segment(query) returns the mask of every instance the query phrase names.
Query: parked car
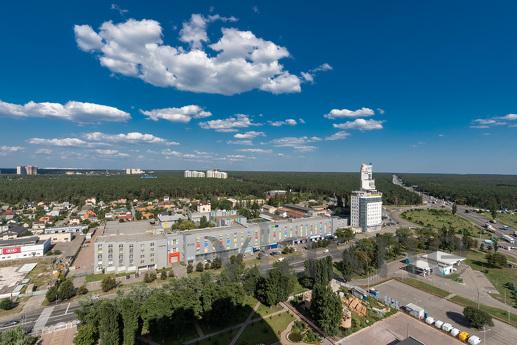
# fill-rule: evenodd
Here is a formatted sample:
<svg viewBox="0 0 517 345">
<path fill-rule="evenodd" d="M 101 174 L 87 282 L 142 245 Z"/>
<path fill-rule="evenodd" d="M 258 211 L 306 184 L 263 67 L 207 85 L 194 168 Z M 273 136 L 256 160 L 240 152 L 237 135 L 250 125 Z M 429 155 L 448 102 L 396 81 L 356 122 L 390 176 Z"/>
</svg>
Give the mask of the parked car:
<svg viewBox="0 0 517 345">
<path fill-rule="evenodd" d="M 441 328 L 444 323 L 444 322 L 440 320 L 436 320 L 438 321 L 435 321 L 434 326 L 439 329 L 441 329 Z"/>
</svg>

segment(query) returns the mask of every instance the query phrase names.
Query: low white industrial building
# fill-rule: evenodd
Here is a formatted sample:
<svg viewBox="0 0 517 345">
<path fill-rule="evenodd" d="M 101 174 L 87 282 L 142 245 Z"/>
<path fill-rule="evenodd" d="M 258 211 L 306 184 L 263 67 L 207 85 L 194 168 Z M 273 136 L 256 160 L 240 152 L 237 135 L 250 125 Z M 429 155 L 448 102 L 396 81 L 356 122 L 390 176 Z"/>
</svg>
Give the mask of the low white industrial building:
<svg viewBox="0 0 517 345">
<path fill-rule="evenodd" d="M 51 245 L 51 239 L 41 240 L 36 236 L 31 237 L 23 237 L 15 239 L 5 240 L 0 240 L 0 260 L 2 261 L 20 259 L 32 257 L 36 257 L 43 256 L 49 249 Z"/>
<path fill-rule="evenodd" d="M 459 264 L 466 259 L 465 258 L 453 254 L 440 251 L 436 251 L 431 253 L 419 256 L 414 260 L 408 262 L 407 269 L 412 272 L 418 274 L 425 276 L 435 273 L 444 276 L 449 275 L 457 271 Z"/>
</svg>

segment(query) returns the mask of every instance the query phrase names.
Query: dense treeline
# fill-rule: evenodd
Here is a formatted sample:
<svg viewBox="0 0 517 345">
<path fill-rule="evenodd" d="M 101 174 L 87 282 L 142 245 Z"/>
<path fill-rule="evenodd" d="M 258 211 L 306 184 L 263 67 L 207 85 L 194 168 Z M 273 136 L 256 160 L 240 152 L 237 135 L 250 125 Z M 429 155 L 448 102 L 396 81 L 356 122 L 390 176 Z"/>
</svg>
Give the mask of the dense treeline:
<svg viewBox="0 0 517 345">
<path fill-rule="evenodd" d="M 429 193 L 433 196 L 453 201 L 459 204 L 464 204 L 487 209 L 498 209 L 502 208 L 517 209 L 517 176 L 513 175 L 464 175 L 442 174 L 399 174 L 406 185 L 417 185 L 419 190 Z"/>
<path fill-rule="evenodd" d="M 23 201 L 42 201 L 57 200 L 78 203 L 87 198 L 93 196 L 103 200 L 112 200 L 120 198 L 139 199 L 145 199 L 158 198 L 164 195 L 169 195 L 173 197 L 192 197 L 209 199 L 215 196 L 264 197 L 266 191 L 274 189 L 282 189 L 303 193 L 310 197 L 316 198 L 335 194 L 343 198 L 345 202 L 349 199 L 349 193 L 359 187 L 359 175 L 355 173 L 308 173 L 274 172 L 232 172 L 228 180 L 189 178 L 184 178 L 182 172 L 163 172 L 156 174 L 157 178 L 153 179 L 143 179 L 138 176 L 125 175 L 103 176 L 75 176 L 53 175 L 30 177 L 18 177 L 6 175 L 0 176 L 0 201 L 12 203 Z M 391 183 L 391 175 L 387 174 L 376 174 L 378 189 L 384 193 L 384 201 L 389 204 L 413 204 L 420 203 L 419 196 Z"/>
</svg>

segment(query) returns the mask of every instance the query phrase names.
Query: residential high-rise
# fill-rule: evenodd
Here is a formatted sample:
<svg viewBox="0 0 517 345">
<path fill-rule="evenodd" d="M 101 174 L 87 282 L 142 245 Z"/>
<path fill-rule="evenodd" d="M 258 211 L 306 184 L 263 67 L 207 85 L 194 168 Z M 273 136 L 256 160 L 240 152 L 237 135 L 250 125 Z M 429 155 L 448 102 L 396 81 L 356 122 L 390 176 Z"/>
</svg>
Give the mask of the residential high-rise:
<svg viewBox="0 0 517 345">
<path fill-rule="evenodd" d="M 380 230 L 382 225 L 382 193 L 376 190 L 375 185 L 375 181 L 373 178 L 372 165 L 363 163 L 360 170 L 361 180 L 361 190 L 352 192 L 350 205 L 351 209 L 351 224 L 352 228 L 366 232 Z"/>
<path fill-rule="evenodd" d="M 33 176 L 37 175 L 38 171 L 38 169 L 36 166 L 28 165 L 26 166 L 17 166 L 17 175 L 26 175 Z"/>
<path fill-rule="evenodd" d="M 130 175 L 137 174 L 142 174 L 145 172 L 139 168 L 126 168 L 126 174 Z"/>
</svg>

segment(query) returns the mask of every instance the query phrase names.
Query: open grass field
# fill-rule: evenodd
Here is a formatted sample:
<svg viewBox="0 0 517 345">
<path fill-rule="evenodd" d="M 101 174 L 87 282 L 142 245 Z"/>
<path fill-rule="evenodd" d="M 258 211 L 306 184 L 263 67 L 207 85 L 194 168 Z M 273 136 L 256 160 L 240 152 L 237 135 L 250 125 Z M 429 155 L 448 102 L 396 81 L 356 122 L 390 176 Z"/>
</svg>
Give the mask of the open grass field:
<svg viewBox="0 0 517 345">
<path fill-rule="evenodd" d="M 271 317 L 267 317 L 257 322 L 248 325 L 239 338 L 237 342 L 238 345 L 243 345 L 262 344 L 269 345 L 278 342 L 280 338 L 280 334 L 295 318 L 288 312 L 283 312 L 285 313 L 278 314 Z"/>
<path fill-rule="evenodd" d="M 467 252 L 467 260 L 464 262 L 473 268 L 473 269 L 484 273 L 485 275 L 495 287 L 500 294 L 492 294 L 493 297 L 505 303 L 504 293 L 506 292 L 507 297 L 505 302 L 510 305 L 516 305 L 517 301 L 512 301 L 510 297 L 510 291 L 505 286 L 506 283 L 512 282 L 513 284 L 517 284 L 517 270 L 510 268 L 500 268 L 489 265 L 485 257 L 485 253 L 471 250 L 472 251 Z"/>
<path fill-rule="evenodd" d="M 444 226 L 455 230 L 456 233 L 466 229 L 470 232 L 472 237 L 479 237 L 481 229 L 477 227 L 473 224 L 457 215 L 452 214 L 452 212 L 448 210 L 434 209 L 416 209 L 412 210 L 409 210 L 402 213 L 403 218 L 416 224 L 438 230 Z"/>
</svg>

